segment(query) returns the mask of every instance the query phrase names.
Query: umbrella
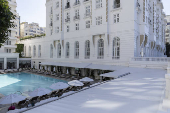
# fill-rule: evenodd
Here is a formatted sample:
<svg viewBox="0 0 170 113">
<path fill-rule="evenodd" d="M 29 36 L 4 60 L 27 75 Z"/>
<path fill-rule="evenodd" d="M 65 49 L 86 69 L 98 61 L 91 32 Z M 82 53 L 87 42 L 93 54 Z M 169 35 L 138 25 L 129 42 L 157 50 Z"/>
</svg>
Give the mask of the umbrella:
<svg viewBox="0 0 170 113">
<path fill-rule="evenodd" d="M 50 67 L 48 67 L 48 71 L 50 71 Z"/>
<path fill-rule="evenodd" d="M 69 85 L 66 83 L 60 82 L 58 82 L 53 84 L 49 87 L 54 90 L 55 90 L 67 88 Z"/>
<path fill-rule="evenodd" d="M 48 89 L 43 88 L 39 88 L 33 91 L 28 93 L 29 96 L 33 97 L 45 95 L 50 93 L 51 91 Z"/>
<path fill-rule="evenodd" d="M 93 79 L 86 77 L 79 80 L 85 82 L 90 82 L 95 81 Z"/>
<path fill-rule="evenodd" d="M 15 94 L 11 94 L 9 95 L 4 97 L 0 99 L 0 104 L 8 104 L 17 103 L 18 102 L 26 99 L 26 97 L 21 95 Z"/>
<path fill-rule="evenodd" d="M 67 75 L 69 73 L 67 68 Z"/>
<path fill-rule="evenodd" d="M 67 83 L 70 85 L 73 86 L 81 86 L 85 85 L 81 82 L 77 80 L 74 80 Z"/>
<path fill-rule="evenodd" d="M 55 71 L 55 67 L 54 66 L 53 71 Z"/>
</svg>

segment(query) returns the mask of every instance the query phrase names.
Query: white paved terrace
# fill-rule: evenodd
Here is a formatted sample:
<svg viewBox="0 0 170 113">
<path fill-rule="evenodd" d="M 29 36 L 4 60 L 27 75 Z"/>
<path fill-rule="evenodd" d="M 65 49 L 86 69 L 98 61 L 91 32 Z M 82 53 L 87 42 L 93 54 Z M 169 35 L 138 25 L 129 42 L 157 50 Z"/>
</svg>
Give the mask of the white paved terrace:
<svg viewBox="0 0 170 113">
<path fill-rule="evenodd" d="M 26 113 L 157 113 L 163 100 L 165 84 L 165 77 L 166 70 L 156 69 L 149 69 L 133 68 L 133 72 L 129 75 L 98 86 L 78 93 L 67 97 L 47 104 L 33 109 L 25 112 Z"/>
</svg>

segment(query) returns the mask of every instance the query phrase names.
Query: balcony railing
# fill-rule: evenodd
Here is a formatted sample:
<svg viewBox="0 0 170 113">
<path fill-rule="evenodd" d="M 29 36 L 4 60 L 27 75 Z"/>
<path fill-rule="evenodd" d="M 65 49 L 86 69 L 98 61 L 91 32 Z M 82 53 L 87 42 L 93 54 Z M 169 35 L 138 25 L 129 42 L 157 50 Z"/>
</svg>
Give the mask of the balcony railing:
<svg viewBox="0 0 170 113">
<path fill-rule="evenodd" d="M 120 3 L 116 4 L 114 4 L 113 7 L 115 9 L 120 8 Z"/>
<path fill-rule="evenodd" d="M 90 56 L 85 56 L 85 59 L 90 59 Z"/>
<path fill-rule="evenodd" d="M 74 6 L 79 5 L 80 5 L 80 1 L 78 1 L 74 3 Z"/>
<path fill-rule="evenodd" d="M 76 15 L 78 16 L 74 16 L 74 20 L 79 20 L 80 19 L 80 15 Z"/>
<path fill-rule="evenodd" d="M 91 13 L 85 13 L 84 17 L 87 18 L 87 17 L 91 17 Z"/>
<path fill-rule="evenodd" d="M 53 25 L 53 23 L 50 23 L 49 26 L 52 27 Z"/>
<path fill-rule="evenodd" d="M 84 2 L 87 2 L 91 0 L 89 0 L 84 0 Z"/>
<path fill-rule="evenodd" d="M 164 57 L 135 57 L 130 60 L 135 61 L 149 61 L 162 62 L 170 62 L 170 58 Z"/>
<path fill-rule="evenodd" d="M 65 21 L 66 22 L 70 22 L 70 18 L 66 18 Z"/>
<path fill-rule="evenodd" d="M 97 59 L 104 59 L 104 56 L 98 56 Z"/>
<path fill-rule="evenodd" d="M 66 5 L 65 8 L 65 9 L 69 9 L 70 7 L 70 5 Z"/>
</svg>

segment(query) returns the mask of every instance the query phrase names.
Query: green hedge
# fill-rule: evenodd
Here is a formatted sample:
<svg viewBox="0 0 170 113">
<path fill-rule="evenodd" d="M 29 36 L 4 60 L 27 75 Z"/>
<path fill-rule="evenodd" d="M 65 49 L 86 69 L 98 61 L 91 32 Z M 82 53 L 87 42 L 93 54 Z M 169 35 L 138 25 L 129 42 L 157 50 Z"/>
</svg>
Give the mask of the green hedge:
<svg viewBox="0 0 170 113">
<path fill-rule="evenodd" d="M 20 38 L 20 42 L 22 40 L 30 39 L 38 37 L 46 36 L 46 34 L 43 34 L 41 35 L 30 36 L 26 36 L 22 38 Z"/>
</svg>

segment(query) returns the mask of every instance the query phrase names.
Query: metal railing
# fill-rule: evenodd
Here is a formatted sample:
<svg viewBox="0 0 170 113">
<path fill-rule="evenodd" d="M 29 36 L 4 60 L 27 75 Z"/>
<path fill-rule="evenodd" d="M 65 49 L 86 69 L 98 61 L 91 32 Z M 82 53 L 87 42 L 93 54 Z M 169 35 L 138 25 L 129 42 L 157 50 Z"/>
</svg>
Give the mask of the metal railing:
<svg viewBox="0 0 170 113">
<path fill-rule="evenodd" d="M 120 8 L 121 4 L 120 3 L 118 4 L 114 4 L 113 7 L 115 9 Z"/>
<path fill-rule="evenodd" d="M 75 6 L 80 4 L 80 1 L 78 1 L 74 3 L 74 7 Z"/>
<path fill-rule="evenodd" d="M 79 20 L 80 19 L 80 15 L 76 15 L 78 16 L 74 16 L 74 20 Z"/>
<path fill-rule="evenodd" d="M 65 21 L 66 22 L 70 22 L 70 18 L 66 18 Z"/>
<path fill-rule="evenodd" d="M 84 15 L 85 19 L 87 17 L 91 17 L 91 13 L 85 13 Z"/>
<path fill-rule="evenodd" d="M 163 62 L 170 62 L 170 58 L 164 57 L 135 57 L 130 60 L 135 61 L 150 61 Z"/>
</svg>

